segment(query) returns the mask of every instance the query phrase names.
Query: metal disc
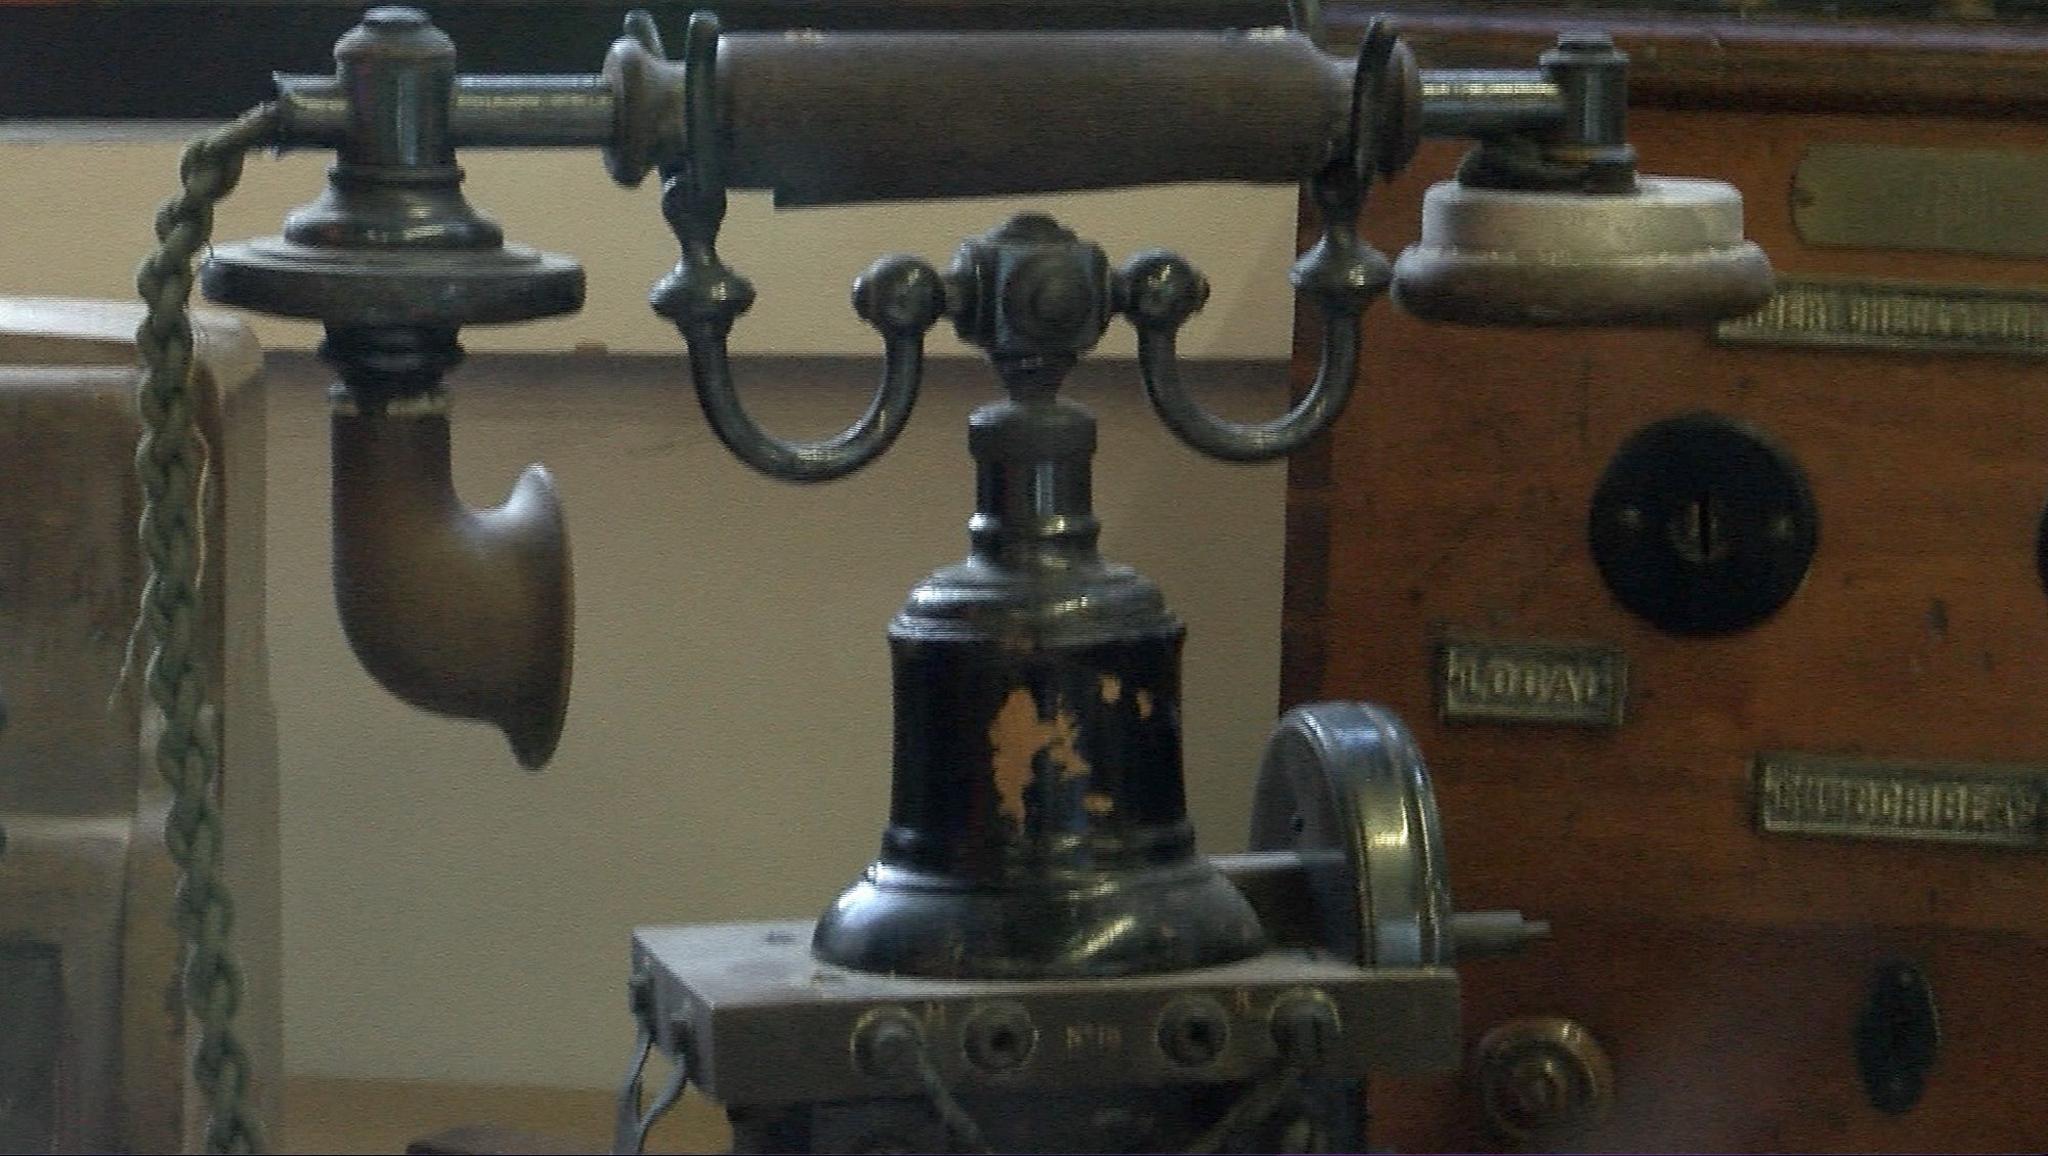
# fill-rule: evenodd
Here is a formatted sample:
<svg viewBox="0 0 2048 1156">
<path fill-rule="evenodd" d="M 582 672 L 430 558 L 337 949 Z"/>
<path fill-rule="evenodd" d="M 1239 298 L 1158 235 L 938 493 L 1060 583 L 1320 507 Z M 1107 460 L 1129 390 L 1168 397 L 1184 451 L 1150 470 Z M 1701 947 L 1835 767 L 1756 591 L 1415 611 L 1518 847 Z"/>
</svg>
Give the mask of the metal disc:
<svg viewBox="0 0 2048 1156">
<path fill-rule="evenodd" d="M 1450 964 L 1454 958 L 1450 901 L 1440 825 L 1426 766 L 1408 730 L 1392 712 L 1367 702 L 1327 702 L 1300 706 L 1283 716 L 1268 739 L 1254 800 L 1250 844 L 1254 851 L 1295 850 L 1303 853 L 1328 945 L 1351 954 L 1363 967 L 1414 967 Z"/>
<path fill-rule="evenodd" d="M 1742 195 L 1723 182 L 1645 176 L 1634 193 L 1606 194 L 1513 191 L 1466 187 L 1453 180 L 1436 184 L 1425 194 L 1421 238 L 1395 263 L 1394 300 L 1406 312 L 1426 320 L 1473 324 L 1530 325 L 1685 325 L 1745 314 L 1762 305 L 1774 289 L 1771 265 L 1760 248 L 1743 237 Z"/>
<path fill-rule="evenodd" d="M 422 325 L 451 326 L 510 323 L 560 315 L 581 309 L 584 296 L 584 271 L 573 259 L 516 245 L 480 249 L 324 248 L 271 237 L 217 248 L 200 268 L 200 287 L 208 300 L 280 316 L 304 318 L 342 326 Z"/>
<path fill-rule="evenodd" d="M 1588 544 L 1605 586 L 1622 606 L 1668 633 L 1692 636 L 1723 636 L 1756 626 L 1778 612 L 1804 584 L 1817 549 L 1819 510 L 1803 468 L 1792 454 L 1761 429 L 1718 413 L 1700 412 L 1659 420 L 1631 434 L 1601 474 L 1588 513 Z"/>
</svg>

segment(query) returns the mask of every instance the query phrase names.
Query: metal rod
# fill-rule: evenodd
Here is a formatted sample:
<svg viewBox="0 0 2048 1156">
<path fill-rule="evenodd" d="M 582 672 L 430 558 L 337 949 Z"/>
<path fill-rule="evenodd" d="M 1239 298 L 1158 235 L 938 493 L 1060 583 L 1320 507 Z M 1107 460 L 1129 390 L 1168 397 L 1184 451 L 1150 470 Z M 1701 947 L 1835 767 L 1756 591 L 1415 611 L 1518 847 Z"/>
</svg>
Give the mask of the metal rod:
<svg viewBox="0 0 2048 1156">
<path fill-rule="evenodd" d="M 1299 181 L 1321 166 L 1349 128 L 1351 62 L 1324 53 L 1297 32 L 1254 31 L 1062 33 L 734 34 L 718 44 L 717 98 L 730 185 L 772 189 L 782 203 L 819 203 L 1113 187 L 1181 180 Z M 602 76 L 459 76 L 446 90 L 445 143 L 458 147 L 599 146 L 633 156 L 635 169 L 677 161 L 688 153 L 687 131 L 676 119 L 685 68 L 622 39 Z M 364 148 L 361 100 L 377 94 L 343 73 L 334 77 L 280 76 L 279 147 Z"/>
<path fill-rule="evenodd" d="M 1474 137 L 1549 128 L 1563 124 L 1566 116 L 1565 99 L 1558 85 L 1542 70 L 1466 69 L 1425 69 L 1420 71 L 1421 131 L 1425 137 Z"/>
<path fill-rule="evenodd" d="M 470 75 L 456 78 L 450 111 L 449 136 L 458 147 L 598 147 L 612 140 L 615 99 L 611 86 L 601 75 Z M 336 147 L 348 132 L 348 97 L 334 76 L 282 75 L 276 78 L 279 91 L 281 147 Z"/>
<path fill-rule="evenodd" d="M 458 79 L 451 112 L 452 130 L 458 140 L 475 146 L 578 147 L 609 142 L 613 128 L 614 96 L 608 83 L 598 75 L 520 77 L 473 76 Z"/>
<path fill-rule="evenodd" d="M 723 38 L 718 69 L 731 185 L 773 189 L 785 204 L 1036 191 L 1208 179 L 1285 183 L 1310 176 L 1345 130 L 1353 62 L 1325 54 L 1296 34 L 1158 33 L 732 35 Z M 656 162 L 687 146 L 668 91 L 680 83 L 681 67 L 663 60 L 631 80 L 599 75 L 458 75 L 449 98 L 447 137 L 457 147 L 618 147 L 625 112 L 648 108 Z M 1425 137 L 1472 137 L 1558 130 L 1567 121 L 1566 93 L 1541 69 L 1432 69 L 1419 73 L 1417 126 Z M 335 76 L 279 75 L 279 148 L 344 147 L 350 135 L 349 88 Z"/>
</svg>

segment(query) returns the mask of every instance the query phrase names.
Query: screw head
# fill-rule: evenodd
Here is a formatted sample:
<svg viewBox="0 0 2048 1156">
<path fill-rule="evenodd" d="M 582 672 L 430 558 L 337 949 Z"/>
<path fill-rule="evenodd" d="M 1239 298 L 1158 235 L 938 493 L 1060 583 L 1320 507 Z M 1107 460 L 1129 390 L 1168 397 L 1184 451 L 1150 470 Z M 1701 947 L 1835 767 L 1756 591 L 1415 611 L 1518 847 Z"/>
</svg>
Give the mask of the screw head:
<svg viewBox="0 0 2048 1156">
<path fill-rule="evenodd" d="M 885 1007 L 872 1010 L 856 1024 L 850 1044 L 856 1067 L 873 1078 L 892 1081 L 909 1079 L 916 1074 L 923 1041 L 922 1027 L 911 1013 L 901 1007 Z"/>
<path fill-rule="evenodd" d="M 971 1013 L 963 1027 L 962 1046 L 968 1060 L 980 1070 L 992 1073 L 1014 1070 L 1021 1067 L 1030 1059 L 1037 1043 L 1037 1029 L 1023 1005 L 1004 1002 L 981 1005 Z"/>
<path fill-rule="evenodd" d="M 1343 1031 L 1337 1008 L 1325 993 L 1311 989 L 1283 994 L 1275 1003 L 1269 1015 L 1269 1026 L 1276 1049 L 1288 1064 L 1304 1069 L 1313 1069 L 1327 1062 L 1334 1052 Z"/>
<path fill-rule="evenodd" d="M 1221 1004 L 1209 996 L 1187 996 L 1173 1000 L 1161 1013 L 1156 1034 L 1157 1043 L 1162 1052 L 1176 1064 L 1186 1067 L 1208 1066 L 1219 1057 L 1227 1044 L 1230 1032 L 1230 1017 Z"/>
</svg>

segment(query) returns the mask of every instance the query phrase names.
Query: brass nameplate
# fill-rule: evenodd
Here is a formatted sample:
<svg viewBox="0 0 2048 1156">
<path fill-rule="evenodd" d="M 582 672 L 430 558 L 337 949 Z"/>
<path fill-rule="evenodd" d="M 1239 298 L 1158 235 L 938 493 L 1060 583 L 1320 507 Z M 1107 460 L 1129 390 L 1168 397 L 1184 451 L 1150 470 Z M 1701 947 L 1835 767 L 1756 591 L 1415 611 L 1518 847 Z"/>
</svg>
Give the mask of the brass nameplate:
<svg viewBox="0 0 2048 1156">
<path fill-rule="evenodd" d="M 2048 229 L 2042 228 L 2038 206 L 2048 202 L 2048 151 L 1978 150 L 1833 143 L 1810 148 L 1798 163 L 1792 194 L 1794 224 L 1803 242 L 1818 246 L 1975 253 L 2005 256 L 2048 256 Z"/>
<path fill-rule="evenodd" d="M 2044 797 L 2048 797 L 2048 767 L 1883 760 L 1767 752 L 1757 758 L 1755 785 L 1758 826 L 1765 832 L 1825 836 L 2022 847 L 2048 847 L 2048 831 L 2043 831 Z"/>
<path fill-rule="evenodd" d="M 1795 346 L 1863 350 L 1993 354 L 2048 358 L 2048 292 L 1908 283 L 1847 283 L 1781 280 L 1772 298 L 1757 312 L 1717 324 L 1715 338 L 1726 344 Z"/>
<path fill-rule="evenodd" d="M 1627 675 L 1627 660 L 1620 651 L 1604 646 L 1539 642 L 1459 642 L 1443 642 L 1436 651 L 1440 717 L 1445 721 L 1495 721 L 1617 727 L 1624 721 Z"/>
</svg>

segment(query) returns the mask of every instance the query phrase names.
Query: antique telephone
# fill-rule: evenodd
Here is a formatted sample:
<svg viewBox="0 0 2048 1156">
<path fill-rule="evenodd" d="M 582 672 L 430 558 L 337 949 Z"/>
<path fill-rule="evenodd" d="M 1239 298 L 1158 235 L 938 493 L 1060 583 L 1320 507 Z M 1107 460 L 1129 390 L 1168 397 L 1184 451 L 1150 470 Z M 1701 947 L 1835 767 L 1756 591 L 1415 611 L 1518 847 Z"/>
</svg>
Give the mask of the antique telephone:
<svg viewBox="0 0 2048 1156">
<path fill-rule="evenodd" d="M 193 1067 L 210 1106 L 209 1147 L 253 1148 L 230 1021 L 234 1000 L 204 684 L 179 635 L 192 610 L 193 503 L 205 462 L 190 425 L 186 299 L 211 216 L 251 148 L 334 148 L 328 188 L 273 237 L 212 250 L 198 278 L 213 301 L 322 322 L 333 387 L 334 579 L 346 635 L 369 672 L 408 703 L 498 725 L 526 767 L 546 762 L 562 726 L 571 652 L 568 547 L 552 482 L 535 466 L 497 509 L 471 510 L 453 495 L 445 373 L 460 361 L 459 329 L 573 312 L 584 288 L 574 260 L 513 245 L 462 197 L 459 146 L 598 148 L 623 185 L 657 171 L 681 259 L 651 297 L 682 334 L 700 406 L 723 444 L 754 469 L 789 481 L 822 481 L 854 471 L 888 449 L 915 405 L 925 332 L 943 318 L 989 357 L 1007 397 L 975 411 L 968 435 L 978 480 L 969 558 L 920 582 L 891 628 L 897 740 L 891 812 L 880 858 L 815 923 L 640 929 L 630 988 L 639 1036 L 619 1107 L 615 1148 L 631 1152 L 689 1082 L 726 1107 L 739 1151 L 1046 1150 L 1355 1150 L 1365 1142 L 1361 1084 L 1368 1071 L 1455 1067 L 1459 1057 L 1457 957 L 1513 949 L 1543 930 L 1512 912 L 1453 913 L 1427 771 L 1398 719 L 1364 703 L 1297 707 L 1275 728 L 1256 789 L 1251 854 L 1201 857 L 1182 802 L 1178 677 L 1181 628 L 1149 581 L 1099 558 L 1089 492 L 1094 418 L 1058 394 L 1064 375 L 1120 314 L 1139 332 L 1139 375 L 1156 412 L 1183 442 L 1217 459 L 1265 461 L 1298 449 L 1339 417 L 1359 370 L 1361 314 L 1382 291 L 1422 318 L 1472 324 L 1670 324 L 1742 314 L 1769 295 L 1769 263 L 1742 235 L 1740 196 L 1720 183 L 1640 177 L 1624 135 L 1625 59 L 1601 36 L 1567 36 L 1529 70 L 1427 71 L 1378 23 L 1353 57 L 1330 54 L 1303 31 L 729 35 L 700 13 L 671 61 L 650 19 L 636 13 L 593 76 L 460 76 L 451 42 L 414 9 L 376 8 L 339 40 L 334 76 L 280 76 L 277 99 L 193 144 L 143 275 L 145 541 L 151 556 L 149 684 L 167 719 L 158 765 L 177 787 L 189 1002 L 201 1029 Z M 1198 405 L 1180 383 L 1174 337 L 1207 296 L 1201 274 L 1170 252 L 1143 252 L 1122 265 L 1045 216 L 1021 215 L 964 244 L 948 272 L 902 257 L 881 259 L 854 284 L 853 307 L 884 339 L 882 377 L 865 415 L 837 438 L 792 443 L 759 427 L 741 403 L 724 342 L 754 293 L 716 250 L 728 188 L 767 188 L 789 205 L 1084 189 L 1195 179 L 1305 184 L 1322 230 L 1292 279 L 1323 325 L 1321 372 L 1288 413 L 1264 424 L 1226 421 Z M 1391 265 L 1356 235 L 1371 182 L 1401 169 L 1423 136 L 1477 139 L 1457 177 L 1430 192 L 1422 242 Z M 675 1061 L 667 1087 L 643 1107 L 640 1070 L 654 1049 Z"/>
</svg>

